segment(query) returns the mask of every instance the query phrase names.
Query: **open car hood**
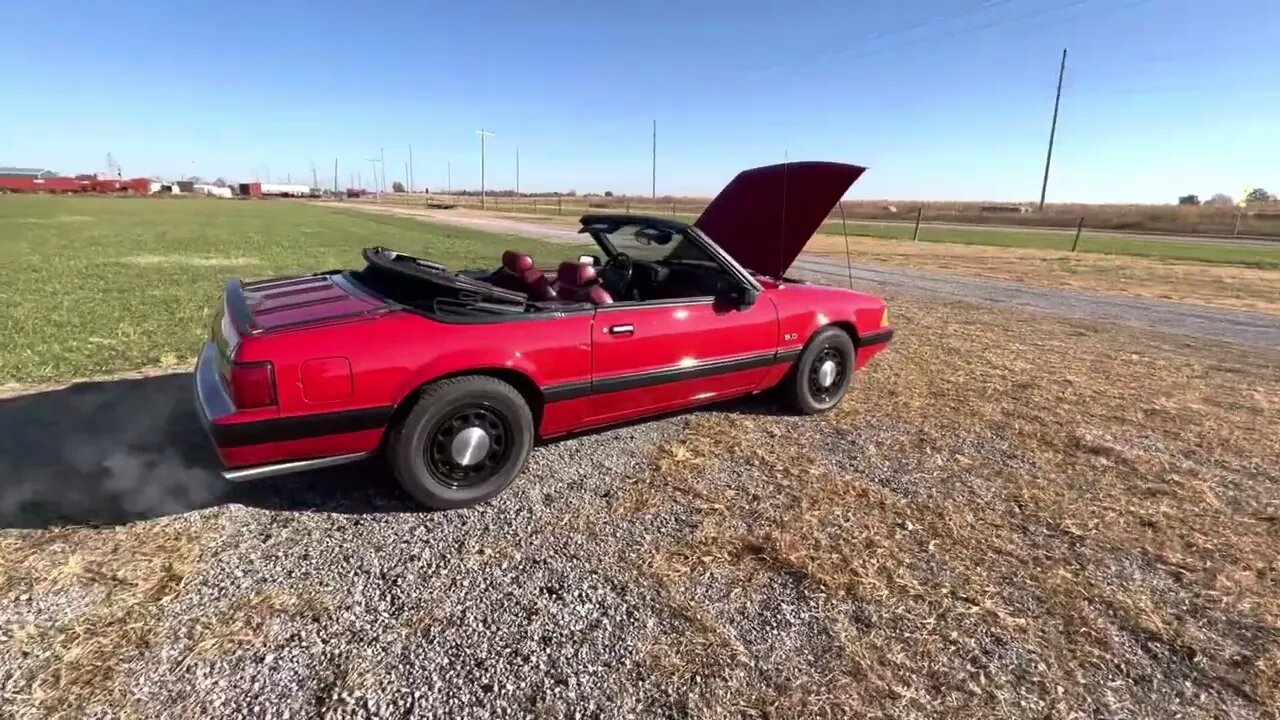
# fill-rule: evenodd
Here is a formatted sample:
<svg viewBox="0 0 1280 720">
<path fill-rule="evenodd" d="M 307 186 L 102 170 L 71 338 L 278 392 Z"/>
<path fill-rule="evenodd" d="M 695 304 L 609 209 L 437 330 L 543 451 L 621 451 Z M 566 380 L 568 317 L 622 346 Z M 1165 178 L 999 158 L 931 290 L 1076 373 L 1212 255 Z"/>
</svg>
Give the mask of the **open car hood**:
<svg viewBox="0 0 1280 720">
<path fill-rule="evenodd" d="M 847 190 L 865 171 L 864 167 L 841 163 L 815 162 L 794 162 L 749 169 L 738 174 L 709 204 L 694 225 L 747 269 L 769 276 L 779 277 L 783 275 Z"/>
</svg>

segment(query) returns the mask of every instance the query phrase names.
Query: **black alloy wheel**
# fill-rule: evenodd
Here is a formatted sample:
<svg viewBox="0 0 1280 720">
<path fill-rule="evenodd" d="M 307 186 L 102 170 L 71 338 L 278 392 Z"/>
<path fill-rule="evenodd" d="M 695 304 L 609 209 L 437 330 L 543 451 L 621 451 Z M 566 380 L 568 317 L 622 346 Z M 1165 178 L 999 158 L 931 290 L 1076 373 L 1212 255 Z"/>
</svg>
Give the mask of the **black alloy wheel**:
<svg viewBox="0 0 1280 720">
<path fill-rule="evenodd" d="M 436 424 L 424 449 L 424 459 L 431 471 L 443 484 L 456 489 L 473 487 L 490 479 L 504 466 L 510 455 L 510 423 L 492 406 L 481 404 L 470 404 L 462 407 Z"/>
<path fill-rule="evenodd" d="M 847 363 L 845 358 L 839 350 L 830 346 L 824 346 L 817 354 L 810 364 L 808 373 L 809 391 L 814 400 L 820 404 L 833 404 L 838 398 L 837 393 L 842 394 L 844 376 L 847 371 Z"/>
<path fill-rule="evenodd" d="M 533 445 L 535 430 L 533 414 L 527 401 L 512 385 L 492 376 L 473 375 L 450 378 L 431 383 L 420 390 L 416 401 L 387 437 L 387 459 L 395 475 L 407 492 L 424 506 L 440 509 L 464 508 L 484 502 L 505 490 L 522 470 Z"/>
<path fill-rule="evenodd" d="M 828 326 L 817 331 L 805 347 L 790 374 L 778 387 L 782 401 L 789 408 L 801 414 L 813 414 L 829 410 L 839 403 L 848 392 L 854 375 L 855 346 L 851 336 L 839 327 Z"/>
</svg>

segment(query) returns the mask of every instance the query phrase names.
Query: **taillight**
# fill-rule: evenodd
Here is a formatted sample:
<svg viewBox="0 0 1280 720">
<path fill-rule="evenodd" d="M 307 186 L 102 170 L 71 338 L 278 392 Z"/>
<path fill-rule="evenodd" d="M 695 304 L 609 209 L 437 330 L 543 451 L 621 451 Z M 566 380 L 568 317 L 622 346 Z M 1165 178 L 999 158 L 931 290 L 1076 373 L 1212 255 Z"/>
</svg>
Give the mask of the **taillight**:
<svg viewBox="0 0 1280 720">
<path fill-rule="evenodd" d="M 237 409 L 248 409 L 274 406 L 276 402 L 274 387 L 273 368 L 271 362 L 256 362 L 254 363 L 236 363 L 232 365 L 230 373 L 230 385 L 233 402 Z"/>
</svg>

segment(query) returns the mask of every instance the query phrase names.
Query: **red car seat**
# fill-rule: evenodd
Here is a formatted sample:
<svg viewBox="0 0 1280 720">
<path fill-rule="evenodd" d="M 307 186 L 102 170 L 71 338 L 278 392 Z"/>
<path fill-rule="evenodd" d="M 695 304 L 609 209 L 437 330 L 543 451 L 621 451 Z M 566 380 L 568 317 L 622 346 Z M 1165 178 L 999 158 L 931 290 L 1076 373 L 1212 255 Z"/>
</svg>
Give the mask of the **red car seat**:
<svg viewBox="0 0 1280 720">
<path fill-rule="evenodd" d="M 590 302 L 596 305 L 608 304 L 613 302 L 612 296 L 602 285 L 594 267 L 588 264 L 567 261 L 561 263 L 558 269 L 556 291 L 560 299 L 575 302 Z"/>
<path fill-rule="evenodd" d="M 501 266 L 489 279 L 490 283 L 502 288 L 525 293 L 533 301 L 549 301 L 557 298 L 556 291 L 546 276 L 536 268 L 534 261 L 529 255 L 509 250 L 503 253 Z"/>
</svg>

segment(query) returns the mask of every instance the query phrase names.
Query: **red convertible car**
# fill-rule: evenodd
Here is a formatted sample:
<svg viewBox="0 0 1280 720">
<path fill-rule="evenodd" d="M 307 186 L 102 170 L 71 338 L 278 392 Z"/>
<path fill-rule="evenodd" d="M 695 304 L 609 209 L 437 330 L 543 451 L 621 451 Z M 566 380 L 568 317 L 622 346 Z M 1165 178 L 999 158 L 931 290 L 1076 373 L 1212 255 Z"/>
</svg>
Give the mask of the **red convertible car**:
<svg viewBox="0 0 1280 720">
<path fill-rule="evenodd" d="M 863 168 L 840 163 L 798 162 L 743 171 L 718 195 L 694 224 L 634 215 L 585 215 L 581 227 L 599 251 L 544 273 L 528 255 L 507 251 L 496 271 L 452 271 L 440 264 L 380 247 L 365 249 L 364 268 L 253 282 L 229 281 L 195 374 L 196 403 L 230 480 L 240 481 L 353 461 L 381 452 L 406 490 L 427 507 L 458 508 L 484 501 L 505 489 L 520 472 L 536 440 L 773 389 L 796 412 L 813 413 L 830 409 L 846 394 L 855 371 L 886 347 L 893 333 L 884 301 L 868 294 L 799 282 L 784 273 Z"/>
</svg>

